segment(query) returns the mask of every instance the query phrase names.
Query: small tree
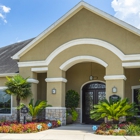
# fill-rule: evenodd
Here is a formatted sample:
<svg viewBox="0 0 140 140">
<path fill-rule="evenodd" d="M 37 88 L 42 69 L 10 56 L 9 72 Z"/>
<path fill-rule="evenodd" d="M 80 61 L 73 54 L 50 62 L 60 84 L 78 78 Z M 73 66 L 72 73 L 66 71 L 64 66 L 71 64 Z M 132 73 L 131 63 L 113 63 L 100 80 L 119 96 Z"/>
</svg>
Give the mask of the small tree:
<svg viewBox="0 0 140 140">
<path fill-rule="evenodd" d="M 24 79 L 23 77 L 19 75 L 16 75 L 11 78 L 7 77 L 6 76 L 7 80 L 6 84 L 5 84 L 8 88 L 5 90 L 7 94 L 13 95 L 16 96 L 17 106 L 20 106 L 20 101 L 21 99 L 25 99 L 32 95 L 31 90 L 31 83 L 29 83 L 27 82 L 27 78 Z M 20 111 L 21 110 L 17 109 L 17 122 L 20 122 Z"/>
</svg>

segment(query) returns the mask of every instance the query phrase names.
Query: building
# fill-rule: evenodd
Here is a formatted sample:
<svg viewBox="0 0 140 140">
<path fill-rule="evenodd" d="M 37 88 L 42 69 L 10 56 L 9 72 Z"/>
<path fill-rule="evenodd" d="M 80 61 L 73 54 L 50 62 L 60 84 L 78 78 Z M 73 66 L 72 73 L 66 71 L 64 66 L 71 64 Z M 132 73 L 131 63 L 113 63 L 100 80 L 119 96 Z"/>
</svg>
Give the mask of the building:
<svg viewBox="0 0 140 140">
<path fill-rule="evenodd" d="M 18 73 L 24 77 L 29 77 L 28 81 L 32 83 L 33 99 L 46 99 L 53 107 L 46 109 L 46 117 L 51 119 L 58 118 L 65 124 L 66 120 L 65 95 L 66 91 L 70 89 L 76 90 L 80 95 L 80 102 L 78 110 L 79 110 L 79 122 L 81 123 L 86 122 L 86 114 L 88 114 L 89 106 L 90 102 L 96 103 L 106 96 L 107 100 L 112 95 L 118 95 L 122 98 L 127 97 L 132 101 L 136 101 L 136 89 L 140 89 L 140 30 L 102 11 L 84 2 L 81 2 L 77 5 L 51 26 L 38 36 L 36 38 L 12 45 L 6 47 L 0 48 L 1 66 L 3 70 L 0 69 L 0 82 L 1 90 L 4 89 L 6 79 L 5 76 L 11 76 Z M 15 100 L 13 97 L 12 102 L 12 110 L 10 115 L 8 115 L 9 119 L 14 114 Z M 9 58 L 3 59 L 3 55 Z M 57 92 L 54 95 L 52 90 Z M 2 98 L 0 103 L 4 102 Z M 0 114 L 4 116 L 6 114 L 2 113 Z M 4 94 L 1 91 L 0 94 Z"/>
</svg>

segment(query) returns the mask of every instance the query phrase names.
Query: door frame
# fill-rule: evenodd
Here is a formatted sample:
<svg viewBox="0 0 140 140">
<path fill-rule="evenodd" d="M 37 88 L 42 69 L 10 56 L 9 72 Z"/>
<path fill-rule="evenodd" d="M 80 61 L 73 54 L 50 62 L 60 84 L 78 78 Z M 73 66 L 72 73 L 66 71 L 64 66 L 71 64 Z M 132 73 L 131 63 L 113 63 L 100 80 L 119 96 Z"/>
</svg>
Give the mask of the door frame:
<svg viewBox="0 0 140 140">
<path fill-rule="evenodd" d="M 80 123 L 82 123 L 82 118 L 83 120 L 82 115 L 82 110 L 83 112 L 82 107 L 83 109 L 82 104 L 82 94 L 83 94 L 82 90 L 85 85 L 90 83 L 99 82 L 106 84 L 106 82 L 105 81 L 97 80 L 91 80 L 93 81 L 88 81 L 83 84 L 82 85 L 80 89 Z"/>
</svg>

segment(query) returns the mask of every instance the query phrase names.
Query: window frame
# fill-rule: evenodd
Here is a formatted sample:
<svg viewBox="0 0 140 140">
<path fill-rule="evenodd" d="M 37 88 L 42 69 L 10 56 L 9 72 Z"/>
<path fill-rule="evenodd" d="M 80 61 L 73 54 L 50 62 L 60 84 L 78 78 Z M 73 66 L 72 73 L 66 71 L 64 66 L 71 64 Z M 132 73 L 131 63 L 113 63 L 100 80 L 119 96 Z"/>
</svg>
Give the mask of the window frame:
<svg viewBox="0 0 140 140">
<path fill-rule="evenodd" d="M 12 108 L 13 96 L 11 95 L 10 94 L 11 98 L 11 113 L 8 114 L 0 113 L 0 116 L 11 116 L 12 114 Z M 5 86 L 0 86 L 0 90 L 3 91 L 8 88 Z"/>
<path fill-rule="evenodd" d="M 132 92 L 132 103 L 134 103 L 134 90 L 139 89 L 140 89 L 140 85 L 134 85 L 136 86 L 131 86 Z M 139 115 L 134 116 L 140 118 L 140 115 Z"/>
</svg>

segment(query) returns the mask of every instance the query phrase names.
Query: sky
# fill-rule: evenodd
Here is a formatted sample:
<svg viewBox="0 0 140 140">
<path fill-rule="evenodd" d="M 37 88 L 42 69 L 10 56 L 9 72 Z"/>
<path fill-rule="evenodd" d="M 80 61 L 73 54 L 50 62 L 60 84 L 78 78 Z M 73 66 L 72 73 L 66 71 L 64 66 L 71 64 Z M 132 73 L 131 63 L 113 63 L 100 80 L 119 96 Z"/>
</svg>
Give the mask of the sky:
<svg viewBox="0 0 140 140">
<path fill-rule="evenodd" d="M 60 18 L 77 4 L 82 0 L 79 0 L 0 0 L 0 47 L 6 46 L 14 43 L 23 41 L 37 36 L 41 33 L 57 20 Z M 93 6 L 101 10 L 134 26 L 140 29 L 140 0 L 83 0 L 84 1 Z"/>
</svg>

